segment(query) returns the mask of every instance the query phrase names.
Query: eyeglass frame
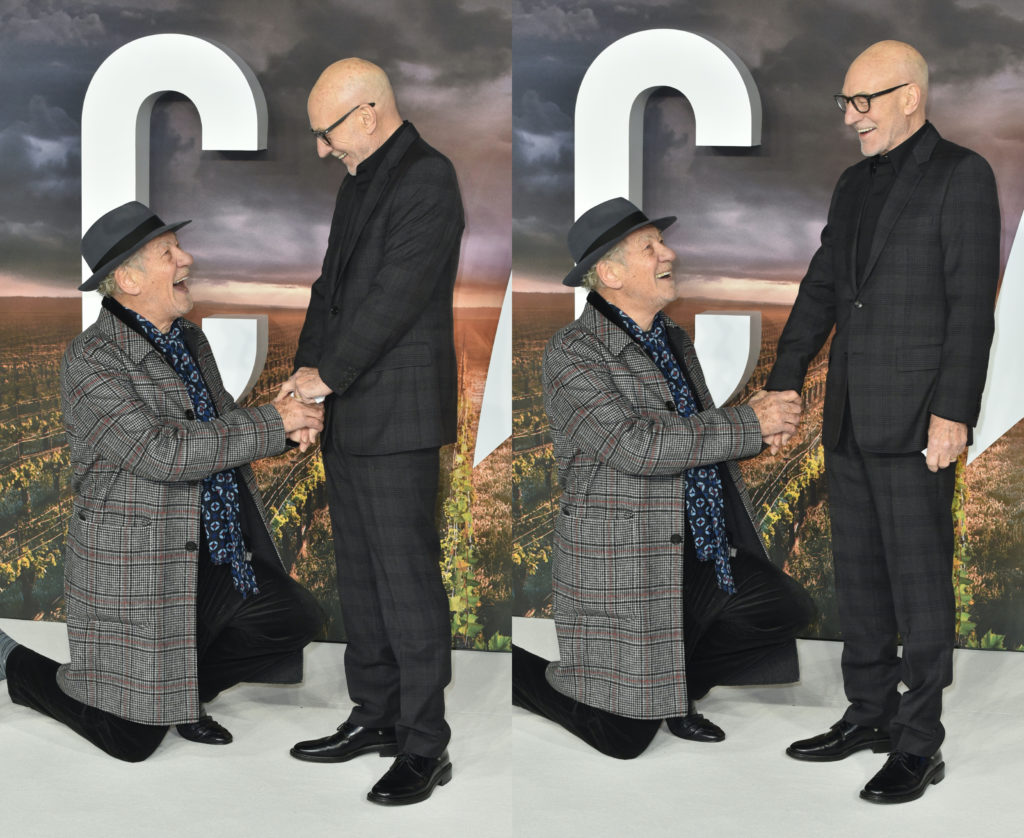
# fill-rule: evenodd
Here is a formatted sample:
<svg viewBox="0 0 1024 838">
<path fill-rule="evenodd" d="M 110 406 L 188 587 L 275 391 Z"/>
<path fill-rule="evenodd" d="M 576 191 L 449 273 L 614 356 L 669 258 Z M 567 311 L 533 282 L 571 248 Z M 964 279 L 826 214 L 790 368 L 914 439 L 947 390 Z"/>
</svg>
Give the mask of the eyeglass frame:
<svg viewBox="0 0 1024 838">
<path fill-rule="evenodd" d="M 348 111 L 339 119 L 326 128 L 321 130 L 314 129 L 310 129 L 315 138 L 323 142 L 328 146 L 332 145 L 328 136 L 329 132 L 341 124 L 354 112 L 365 104 L 372 108 L 376 106 L 373 101 L 368 103 L 359 103 Z"/>
<path fill-rule="evenodd" d="M 850 103 L 858 113 L 864 114 L 870 112 L 871 102 L 872 99 L 885 95 L 903 87 L 911 84 L 911 82 L 906 82 L 884 90 L 869 94 L 855 94 L 852 96 L 846 96 L 841 93 L 834 94 L 834 101 L 841 112 L 846 113 L 847 107 Z M 856 103 L 857 98 L 866 100 L 867 106 L 862 110 Z"/>
</svg>

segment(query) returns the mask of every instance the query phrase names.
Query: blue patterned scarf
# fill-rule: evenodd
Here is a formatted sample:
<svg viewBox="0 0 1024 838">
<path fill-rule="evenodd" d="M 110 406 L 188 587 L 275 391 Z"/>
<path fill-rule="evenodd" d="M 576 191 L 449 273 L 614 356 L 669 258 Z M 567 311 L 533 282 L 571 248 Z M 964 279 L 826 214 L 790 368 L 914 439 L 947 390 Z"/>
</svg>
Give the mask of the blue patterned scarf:
<svg viewBox="0 0 1024 838">
<path fill-rule="evenodd" d="M 201 503 L 201 517 L 211 559 L 214 564 L 230 563 L 234 587 L 245 597 L 250 593 L 259 594 L 253 567 L 246 551 L 241 529 L 238 479 L 234 469 L 228 469 L 204 478 L 202 482 Z M 168 361 L 184 383 L 197 418 L 202 421 L 209 421 L 217 416 L 211 396 L 198 368 L 182 337 L 181 320 L 176 319 L 168 333 L 164 334 L 145 318 L 131 311 L 149 339 Z"/>
<path fill-rule="evenodd" d="M 729 547 L 725 525 L 724 496 L 720 473 L 717 464 L 686 469 L 686 512 L 698 558 L 702 563 L 714 559 L 716 579 L 720 589 L 729 594 L 736 592 L 731 570 Z M 678 415 L 688 417 L 698 412 L 698 405 L 679 363 L 667 342 L 664 318 L 660 311 L 656 316 L 649 331 L 645 331 L 623 311 L 614 306 L 629 334 L 635 338 L 662 373 L 670 389 Z"/>
</svg>

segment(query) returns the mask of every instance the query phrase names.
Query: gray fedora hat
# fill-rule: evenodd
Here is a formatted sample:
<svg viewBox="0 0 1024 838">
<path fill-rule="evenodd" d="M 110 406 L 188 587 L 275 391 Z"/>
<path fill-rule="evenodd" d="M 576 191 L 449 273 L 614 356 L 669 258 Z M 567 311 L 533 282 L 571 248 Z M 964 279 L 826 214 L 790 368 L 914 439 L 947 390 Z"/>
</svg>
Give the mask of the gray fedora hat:
<svg viewBox="0 0 1024 838">
<path fill-rule="evenodd" d="M 175 231 L 188 224 L 190 220 L 166 224 L 147 206 L 137 201 L 131 201 L 109 211 L 92 224 L 83 236 L 81 249 L 82 255 L 94 274 L 78 287 L 80 291 L 94 291 L 103 279 L 114 269 L 151 240 L 162 234 Z"/>
<path fill-rule="evenodd" d="M 676 221 L 676 215 L 652 220 L 633 203 L 624 198 L 614 198 L 599 204 L 582 214 L 568 231 L 568 246 L 576 265 L 563 280 L 563 284 L 569 286 L 580 286 L 584 276 L 608 251 L 630 234 L 643 227 L 654 226 L 660 231 L 664 231 Z"/>
</svg>

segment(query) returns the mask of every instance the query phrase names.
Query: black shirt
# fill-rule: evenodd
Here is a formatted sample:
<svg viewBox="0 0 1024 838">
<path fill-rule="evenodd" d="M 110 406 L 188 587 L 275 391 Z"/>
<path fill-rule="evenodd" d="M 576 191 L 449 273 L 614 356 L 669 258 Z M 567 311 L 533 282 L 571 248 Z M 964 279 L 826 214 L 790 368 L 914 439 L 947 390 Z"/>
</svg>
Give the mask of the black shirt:
<svg viewBox="0 0 1024 838">
<path fill-rule="evenodd" d="M 352 183 L 343 184 L 337 212 L 345 218 L 344 245 L 348 245 L 364 197 L 389 149 L 406 129 L 409 124 L 406 120 L 378 149 L 357 165 L 355 176 L 351 176 Z"/>
<path fill-rule="evenodd" d="M 896 177 L 924 131 L 924 125 L 916 133 L 887 153 L 873 157 L 864 177 L 869 181 L 861 184 L 866 196 L 862 206 L 857 238 L 856 266 L 858 282 L 862 281 L 879 217 Z"/>
</svg>

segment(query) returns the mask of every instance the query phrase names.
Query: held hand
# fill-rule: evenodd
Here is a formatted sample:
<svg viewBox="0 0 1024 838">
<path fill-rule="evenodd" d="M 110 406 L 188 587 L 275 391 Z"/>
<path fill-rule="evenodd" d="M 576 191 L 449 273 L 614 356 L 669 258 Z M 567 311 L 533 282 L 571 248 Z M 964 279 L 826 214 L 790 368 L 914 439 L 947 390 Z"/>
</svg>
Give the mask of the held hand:
<svg viewBox="0 0 1024 838">
<path fill-rule="evenodd" d="M 926 464 L 930 471 L 935 472 L 954 463 L 966 446 L 967 438 L 967 428 L 966 424 L 942 418 L 933 414 L 930 418 L 928 437 Z"/>
<path fill-rule="evenodd" d="M 317 400 L 322 401 L 331 391 L 330 387 L 324 383 L 320 376 L 317 368 L 309 367 L 301 367 L 282 385 L 281 394 L 288 388 L 296 398 L 308 404 Z"/>
<path fill-rule="evenodd" d="M 754 409 L 759 422 L 764 439 L 769 445 L 774 453 L 794 434 L 798 426 L 802 409 L 802 402 L 799 394 L 795 391 L 761 391 L 755 393 L 747 403 Z"/>
<path fill-rule="evenodd" d="M 318 432 L 310 428 L 303 428 L 287 434 L 287 438 L 298 444 L 299 450 L 304 453 L 317 442 Z"/>
<path fill-rule="evenodd" d="M 770 453 L 774 456 L 780 452 L 788 443 L 793 434 L 783 433 L 778 433 L 764 438 L 764 442 L 769 448 Z"/>
<path fill-rule="evenodd" d="M 289 435 L 296 431 L 304 431 L 308 429 L 317 432 L 323 430 L 323 406 L 319 404 L 306 404 L 288 394 L 284 386 L 277 397 L 272 403 L 282 417 L 284 425 L 285 434 Z"/>
</svg>

